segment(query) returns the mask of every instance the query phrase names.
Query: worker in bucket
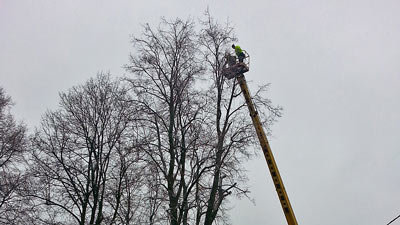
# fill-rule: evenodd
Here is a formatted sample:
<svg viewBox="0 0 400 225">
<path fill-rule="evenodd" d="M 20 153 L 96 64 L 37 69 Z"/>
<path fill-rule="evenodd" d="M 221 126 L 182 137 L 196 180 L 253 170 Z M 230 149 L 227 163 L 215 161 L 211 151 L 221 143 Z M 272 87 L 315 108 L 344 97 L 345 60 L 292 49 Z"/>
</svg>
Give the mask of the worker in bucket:
<svg viewBox="0 0 400 225">
<path fill-rule="evenodd" d="M 235 47 L 235 44 L 232 44 L 232 48 L 234 49 L 237 56 L 239 60 L 239 62 L 243 62 L 243 61 L 245 57 L 245 55 L 240 47 L 241 46 L 236 45 Z"/>
</svg>

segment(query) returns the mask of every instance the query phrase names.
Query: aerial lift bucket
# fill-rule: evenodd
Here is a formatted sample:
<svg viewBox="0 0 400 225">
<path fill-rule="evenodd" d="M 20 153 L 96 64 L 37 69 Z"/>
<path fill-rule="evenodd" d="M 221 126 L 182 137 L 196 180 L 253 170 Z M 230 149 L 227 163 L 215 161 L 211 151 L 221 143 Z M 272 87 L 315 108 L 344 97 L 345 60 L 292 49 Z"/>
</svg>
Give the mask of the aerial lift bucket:
<svg viewBox="0 0 400 225">
<path fill-rule="evenodd" d="M 238 62 L 237 57 L 228 53 L 225 57 L 225 62 L 223 67 L 221 71 L 222 75 L 224 75 L 227 79 L 231 79 L 236 77 L 249 71 L 249 56 L 246 51 L 245 53 L 245 57 L 246 55 L 244 62 Z"/>
</svg>

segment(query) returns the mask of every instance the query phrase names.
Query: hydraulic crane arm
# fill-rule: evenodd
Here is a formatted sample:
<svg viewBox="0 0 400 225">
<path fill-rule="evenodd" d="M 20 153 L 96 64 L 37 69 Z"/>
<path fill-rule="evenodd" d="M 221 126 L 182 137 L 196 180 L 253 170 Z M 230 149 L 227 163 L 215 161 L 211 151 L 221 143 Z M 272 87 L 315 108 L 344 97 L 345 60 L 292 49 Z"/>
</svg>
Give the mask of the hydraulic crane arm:
<svg viewBox="0 0 400 225">
<path fill-rule="evenodd" d="M 272 152 L 261 122 L 250 95 L 246 80 L 243 74 L 240 74 L 237 79 L 249 110 L 252 121 L 257 133 L 258 138 L 261 146 L 269 169 L 281 204 L 284 213 L 287 221 L 288 225 L 296 225 L 298 224 L 296 219 L 287 194 L 281 177 L 277 166 L 274 158 Z"/>
</svg>

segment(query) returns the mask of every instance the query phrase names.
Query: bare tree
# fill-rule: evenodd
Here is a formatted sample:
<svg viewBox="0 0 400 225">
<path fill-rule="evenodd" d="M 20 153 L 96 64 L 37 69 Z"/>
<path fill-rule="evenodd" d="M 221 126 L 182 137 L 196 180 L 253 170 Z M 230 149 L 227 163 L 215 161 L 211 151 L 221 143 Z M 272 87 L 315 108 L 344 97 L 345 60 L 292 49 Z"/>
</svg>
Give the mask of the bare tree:
<svg viewBox="0 0 400 225">
<path fill-rule="evenodd" d="M 68 92 L 60 94 L 60 109 L 46 113 L 42 120 L 41 126 L 33 138 L 33 151 L 30 175 L 34 178 L 30 195 L 36 199 L 36 210 L 41 213 L 40 218 L 43 223 L 48 224 L 129 224 L 129 213 L 134 211 L 135 204 L 127 206 L 126 202 L 132 202 L 135 197 L 137 186 L 141 179 L 138 166 L 139 155 L 135 148 L 142 143 L 135 139 L 135 126 L 136 108 L 130 105 L 126 89 L 121 86 L 120 82 L 112 81 L 109 74 L 99 74 L 95 79 L 91 79 L 83 85 L 71 88 Z"/>
<path fill-rule="evenodd" d="M 199 136 L 202 128 L 201 123 L 204 118 L 203 108 L 206 104 L 200 91 L 194 88 L 197 77 L 202 74 L 203 69 L 198 61 L 198 52 L 196 48 L 194 25 L 192 21 L 183 21 L 179 19 L 171 22 L 163 20 L 157 30 L 153 30 L 149 25 L 144 25 L 143 38 L 135 38 L 134 42 L 136 46 L 137 54 L 131 56 L 131 64 L 126 68 L 133 73 L 133 78 L 128 79 L 136 96 L 136 102 L 142 109 L 143 126 L 148 127 L 148 135 L 153 137 L 151 144 L 141 149 L 147 154 L 148 175 L 153 177 L 151 186 L 148 187 L 148 198 L 151 203 L 147 209 L 150 224 L 166 224 L 165 218 L 167 218 L 171 225 L 188 224 L 191 217 L 189 210 L 193 207 L 191 203 L 191 192 L 197 179 L 191 171 L 199 165 L 194 161 L 199 145 Z"/>
<path fill-rule="evenodd" d="M 26 149 L 26 129 L 24 125 L 15 121 L 9 110 L 12 105 L 11 98 L 5 94 L 4 90 L 0 86 L 0 178 L 0 224 L 15 224 L 20 223 L 20 219 L 24 213 L 24 205 L 20 196 L 19 191 L 24 184 L 25 177 L 22 170 L 20 168 L 24 153 Z"/>
<path fill-rule="evenodd" d="M 145 200 L 149 203 L 142 209 L 147 216 L 143 223 L 156 224 L 164 224 L 168 222 L 172 225 L 183 224 L 211 224 L 216 221 L 226 222 L 226 217 L 224 204 L 232 192 L 241 197 L 249 192 L 243 182 L 247 179 L 241 162 L 255 154 L 248 149 L 255 141 L 254 129 L 244 101 L 240 96 L 240 89 L 235 82 L 226 80 L 220 73 L 224 61 L 224 55 L 234 40 L 233 28 L 228 25 L 224 27 L 215 22 L 207 12 L 206 20 L 201 23 L 202 29 L 195 33 L 193 20 L 183 21 L 179 19 L 171 22 L 163 19 L 156 30 L 145 24 L 142 37 L 134 39 L 136 54 L 131 55 L 131 63 L 125 67 L 133 74 L 127 79 L 135 96 L 134 104 L 141 108 L 141 124 L 148 129 L 143 135 L 150 138 L 148 144 L 139 149 L 146 154 L 146 176 L 150 181 L 145 189 Z M 273 122 L 275 117 L 280 115 L 280 108 L 272 106 L 269 100 L 261 97 L 264 86 L 255 94 L 260 113 L 267 112 L 269 123 Z"/>
</svg>

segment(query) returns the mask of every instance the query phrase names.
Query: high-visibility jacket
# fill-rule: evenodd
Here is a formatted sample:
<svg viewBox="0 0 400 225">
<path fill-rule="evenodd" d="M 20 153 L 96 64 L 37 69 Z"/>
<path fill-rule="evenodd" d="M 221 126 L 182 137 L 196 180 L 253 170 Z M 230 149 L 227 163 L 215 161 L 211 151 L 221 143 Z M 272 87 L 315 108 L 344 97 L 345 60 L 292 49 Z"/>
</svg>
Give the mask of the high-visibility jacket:
<svg viewBox="0 0 400 225">
<path fill-rule="evenodd" d="M 235 52 L 238 57 L 242 52 L 243 54 L 242 48 L 241 50 L 240 46 L 236 45 L 235 48 Z"/>
</svg>

